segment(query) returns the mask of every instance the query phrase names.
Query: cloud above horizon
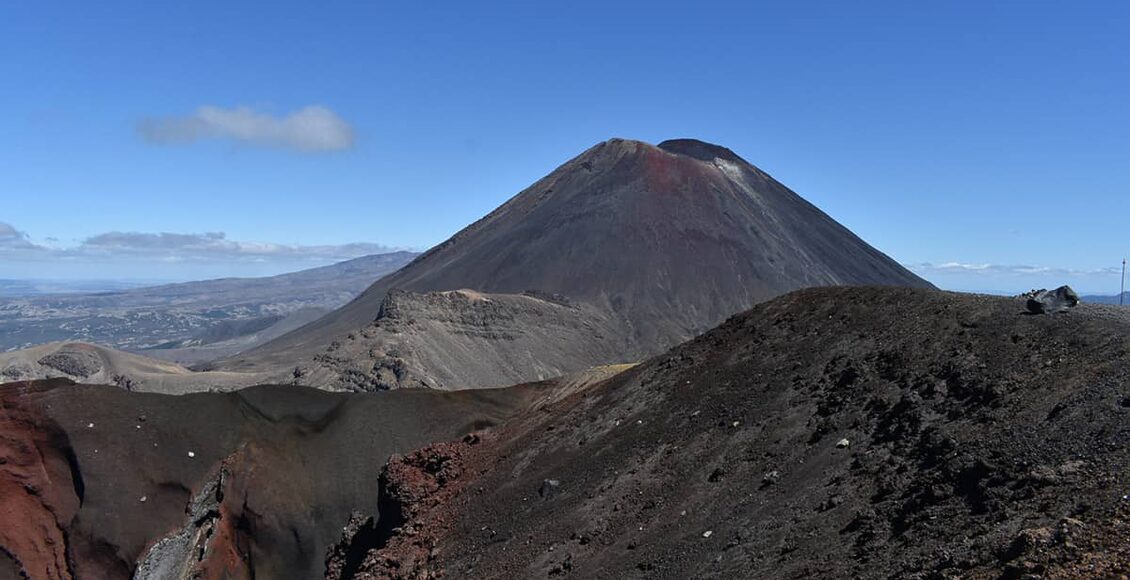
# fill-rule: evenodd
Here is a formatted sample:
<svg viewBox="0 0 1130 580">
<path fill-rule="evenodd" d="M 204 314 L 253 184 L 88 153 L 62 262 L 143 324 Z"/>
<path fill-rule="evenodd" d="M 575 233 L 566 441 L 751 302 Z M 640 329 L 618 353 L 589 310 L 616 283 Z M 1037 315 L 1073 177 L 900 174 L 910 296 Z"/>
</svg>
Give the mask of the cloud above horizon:
<svg viewBox="0 0 1130 580">
<path fill-rule="evenodd" d="M 193 233 L 189 234 L 161 232 L 155 233 L 112 231 L 91 236 L 70 247 L 64 247 L 34 243 L 27 234 L 4 222 L 0 222 L 0 258 L 25 261 L 79 261 L 100 262 L 123 261 L 154 262 L 214 262 L 218 263 L 265 262 L 312 262 L 329 263 L 374 254 L 386 253 L 399 250 L 388 245 L 361 242 L 332 245 L 307 245 L 231 240 L 222 232 Z"/>
<path fill-rule="evenodd" d="M 4 222 L 0 222 L 0 252 L 7 250 L 35 249 L 36 245 L 31 242 L 28 235 L 24 232 L 18 230 L 13 226 Z"/>
<path fill-rule="evenodd" d="M 286 149 L 307 153 L 314 153 L 346 150 L 354 147 L 355 139 L 353 127 L 330 109 L 319 105 L 309 105 L 280 118 L 245 106 L 228 109 L 212 106 L 201 106 L 192 115 L 148 118 L 138 124 L 138 132 L 147 142 L 155 144 L 187 144 L 202 140 L 226 140 L 248 145 Z"/>
<path fill-rule="evenodd" d="M 1110 267 L 1090 269 L 1079 269 L 1055 267 L 1028 265 L 1007 265 L 983 263 L 978 264 L 974 263 L 948 262 L 937 264 L 925 262 L 914 264 L 904 264 L 907 268 L 917 273 L 926 274 L 950 274 L 1013 275 L 1020 276 L 1043 275 L 1074 276 L 1088 276 L 1120 274 L 1120 267 Z"/>
<path fill-rule="evenodd" d="M 1106 267 L 1068 267 L 1021 264 L 970 263 L 954 261 L 938 263 L 909 263 L 904 266 L 943 289 L 1012 295 L 1034 288 L 1051 288 L 1066 284 L 1083 293 L 1092 294 L 1116 294 L 1120 286 L 1121 260 Z"/>
</svg>

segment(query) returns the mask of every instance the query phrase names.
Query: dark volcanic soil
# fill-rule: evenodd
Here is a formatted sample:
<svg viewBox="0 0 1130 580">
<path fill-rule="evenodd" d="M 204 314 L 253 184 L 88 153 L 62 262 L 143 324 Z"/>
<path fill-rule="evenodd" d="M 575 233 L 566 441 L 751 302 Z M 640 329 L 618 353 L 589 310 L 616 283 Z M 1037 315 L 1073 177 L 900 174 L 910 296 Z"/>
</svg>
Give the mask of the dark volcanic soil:
<svg viewBox="0 0 1130 580">
<path fill-rule="evenodd" d="M 607 381 L 499 429 L 484 440 L 443 444 L 395 459 L 385 473 L 381 492 L 386 513 L 399 513 L 405 521 L 387 522 L 366 555 L 351 557 L 356 577 L 397 577 L 574 578 L 1028 578 L 1118 577 L 1130 570 L 1130 324 L 1125 315 L 1106 307 L 1085 305 L 1064 314 L 1028 316 L 1016 300 L 918 290 L 837 288 L 798 291 L 731 318 L 722 327 Z"/>
<path fill-rule="evenodd" d="M 173 396 L 131 392 L 108 386 L 85 386 L 57 380 L 0 385 L 0 578 L 8 578 L 21 566 L 30 578 L 130 578 L 137 571 L 138 578 L 309 578 L 322 576 L 327 548 L 340 539 L 341 529 L 354 509 L 373 516 L 378 513 L 378 476 L 389 455 L 493 425 L 549 394 L 544 385 L 457 393 L 412 390 L 361 395 L 333 394 L 299 387 L 255 387 L 234 393 Z"/>
</svg>

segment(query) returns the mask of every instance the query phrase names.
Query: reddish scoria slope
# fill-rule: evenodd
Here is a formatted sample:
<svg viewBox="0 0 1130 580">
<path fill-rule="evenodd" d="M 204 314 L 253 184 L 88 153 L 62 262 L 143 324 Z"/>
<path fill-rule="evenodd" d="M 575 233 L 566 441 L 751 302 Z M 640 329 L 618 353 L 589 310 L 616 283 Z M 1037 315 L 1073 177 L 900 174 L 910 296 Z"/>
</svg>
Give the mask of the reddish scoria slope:
<svg viewBox="0 0 1130 580">
<path fill-rule="evenodd" d="M 507 425 L 483 442 L 439 445 L 396 459 L 386 471 L 382 494 L 386 512 L 407 516 L 371 544 L 381 547 L 352 560 L 359 574 L 330 577 L 575 578 L 1032 578 L 1127 577 L 1130 565 L 1130 321 L 1116 308 L 1085 305 L 1062 315 L 1028 316 L 1016 300 L 908 289 L 812 289 L 793 293 L 734 317 L 715 330 L 533 416 Z"/>
</svg>

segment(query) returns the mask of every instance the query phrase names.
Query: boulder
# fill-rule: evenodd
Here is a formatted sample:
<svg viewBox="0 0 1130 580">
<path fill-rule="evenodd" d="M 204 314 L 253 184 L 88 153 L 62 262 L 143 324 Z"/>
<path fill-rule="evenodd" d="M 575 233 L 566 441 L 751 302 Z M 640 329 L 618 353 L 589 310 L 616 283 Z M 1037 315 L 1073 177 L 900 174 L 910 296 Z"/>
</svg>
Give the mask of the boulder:
<svg viewBox="0 0 1130 580">
<path fill-rule="evenodd" d="M 37 360 L 40 365 L 54 369 L 71 376 L 81 378 L 87 378 L 103 370 L 103 361 L 94 349 L 80 345 L 64 347 Z"/>
<path fill-rule="evenodd" d="M 1076 292 L 1068 286 L 1064 285 L 1053 290 L 1035 290 L 1027 294 L 1027 310 L 1033 314 L 1040 314 L 1065 311 L 1070 308 L 1077 306 L 1080 301 Z"/>
</svg>

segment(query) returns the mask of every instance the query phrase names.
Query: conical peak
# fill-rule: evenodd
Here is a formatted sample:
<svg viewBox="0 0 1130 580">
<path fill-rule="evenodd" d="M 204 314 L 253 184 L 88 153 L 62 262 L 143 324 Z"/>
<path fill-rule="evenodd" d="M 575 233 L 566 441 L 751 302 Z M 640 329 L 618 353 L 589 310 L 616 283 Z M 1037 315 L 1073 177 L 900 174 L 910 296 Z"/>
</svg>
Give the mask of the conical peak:
<svg viewBox="0 0 1130 580">
<path fill-rule="evenodd" d="M 637 151 L 656 148 L 655 146 L 645 142 L 637 140 L 620 138 L 611 138 L 596 145 L 592 150 L 600 150 L 603 154 L 626 153 L 633 153 Z"/>
<path fill-rule="evenodd" d="M 685 138 L 662 141 L 657 147 L 671 153 L 688 156 L 705 161 L 711 161 L 719 159 L 735 162 L 748 163 L 728 148 L 694 139 Z"/>
<path fill-rule="evenodd" d="M 603 154 L 632 153 L 644 151 L 663 152 L 670 154 L 685 156 L 702 161 L 712 162 L 717 159 L 748 164 L 747 162 L 728 148 L 699 140 L 687 138 L 665 140 L 657 146 L 642 141 L 622 138 L 611 138 L 593 147 L 590 151 L 599 151 Z"/>
</svg>

